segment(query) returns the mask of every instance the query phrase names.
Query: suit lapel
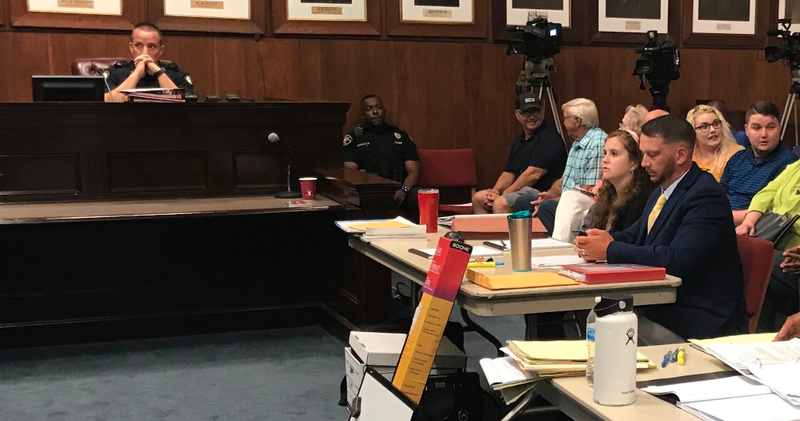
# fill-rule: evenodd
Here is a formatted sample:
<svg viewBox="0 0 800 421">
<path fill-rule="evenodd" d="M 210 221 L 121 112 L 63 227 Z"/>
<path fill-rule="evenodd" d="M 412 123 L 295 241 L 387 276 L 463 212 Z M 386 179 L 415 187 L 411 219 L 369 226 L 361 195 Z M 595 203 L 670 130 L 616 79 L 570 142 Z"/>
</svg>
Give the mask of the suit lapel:
<svg viewBox="0 0 800 421">
<path fill-rule="evenodd" d="M 669 218 L 671 213 L 681 200 L 682 196 L 685 194 L 687 187 L 693 184 L 698 175 L 697 171 L 702 171 L 693 163 L 692 167 L 676 187 L 662 209 L 652 228 L 645 238 L 645 245 L 650 245 L 661 229 Z M 652 211 L 652 206 L 649 207 Z"/>
</svg>

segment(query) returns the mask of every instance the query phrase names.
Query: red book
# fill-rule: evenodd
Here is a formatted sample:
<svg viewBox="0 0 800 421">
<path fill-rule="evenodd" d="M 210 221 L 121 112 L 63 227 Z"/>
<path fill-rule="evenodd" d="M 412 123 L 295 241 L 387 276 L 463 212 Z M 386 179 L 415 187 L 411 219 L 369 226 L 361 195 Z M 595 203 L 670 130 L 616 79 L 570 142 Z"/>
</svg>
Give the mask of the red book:
<svg viewBox="0 0 800 421">
<path fill-rule="evenodd" d="M 662 267 L 655 267 L 633 264 L 601 264 L 590 263 L 586 264 L 570 265 L 563 266 L 559 273 L 560 275 L 565 276 L 586 284 L 597 284 L 627 282 L 662 280 L 666 279 L 666 270 Z"/>
</svg>

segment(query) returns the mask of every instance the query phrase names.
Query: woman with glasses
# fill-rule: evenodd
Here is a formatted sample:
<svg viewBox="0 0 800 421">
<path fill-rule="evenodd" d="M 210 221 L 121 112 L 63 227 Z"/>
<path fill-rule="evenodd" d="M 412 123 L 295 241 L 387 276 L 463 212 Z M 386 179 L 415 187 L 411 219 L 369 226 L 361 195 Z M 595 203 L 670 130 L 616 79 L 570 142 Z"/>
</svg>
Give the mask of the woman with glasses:
<svg viewBox="0 0 800 421">
<path fill-rule="evenodd" d="M 709 172 L 719 181 L 731 156 L 744 148 L 737 144 L 732 134 L 730 126 L 719 110 L 707 105 L 698 105 L 688 112 L 686 119 L 695 128 L 696 140 L 693 157 L 693 161 L 702 169 Z"/>
</svg>

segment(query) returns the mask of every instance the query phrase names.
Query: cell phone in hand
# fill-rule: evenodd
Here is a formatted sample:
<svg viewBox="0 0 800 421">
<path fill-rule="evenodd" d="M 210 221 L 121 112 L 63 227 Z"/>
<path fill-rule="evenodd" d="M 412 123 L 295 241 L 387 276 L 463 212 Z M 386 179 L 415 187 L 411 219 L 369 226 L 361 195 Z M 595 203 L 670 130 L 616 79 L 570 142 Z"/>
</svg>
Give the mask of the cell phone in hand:
<svg viewBox="0 0 800 421">
<path fill-rule="evenodd" d="M 576 190 L 590 197 L 594 197 L 596 196 L 595 193 L 594 193 L 589 190 L 584 189 L 579 187 L 575 187 L 575 191 Z"/>
<path fill-rule="evenodd" d="M 587 233 L 583 230 L 575 230 L 573 231 L 572 231 L 574 235 L 579 236 L 587 236 Z"/>
</svg>

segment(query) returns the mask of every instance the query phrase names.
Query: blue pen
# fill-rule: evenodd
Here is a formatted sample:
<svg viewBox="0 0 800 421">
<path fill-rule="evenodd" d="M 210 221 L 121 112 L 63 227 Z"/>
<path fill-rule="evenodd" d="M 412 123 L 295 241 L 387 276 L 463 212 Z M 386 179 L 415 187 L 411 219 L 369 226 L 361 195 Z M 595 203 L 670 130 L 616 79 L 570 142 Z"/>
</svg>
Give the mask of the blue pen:
<svg viewBox="0 0 800 421">
<path fill-rule="evenodd" d="M 672 358 L 672 351 L 668 351 L 665 355 L 661 365 L 662 368 L 665 368 Z"/>
<path fill-rule="evenodd" d="M 676 349 L 673 353 L 671 358 L 671 362 L 676 363 L 678 359 L 678 355 L 680 348 L 676 348 Z"/>
</svg>

